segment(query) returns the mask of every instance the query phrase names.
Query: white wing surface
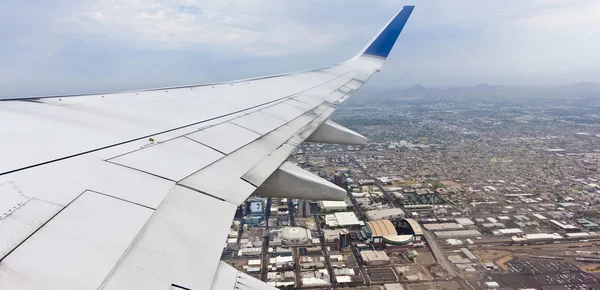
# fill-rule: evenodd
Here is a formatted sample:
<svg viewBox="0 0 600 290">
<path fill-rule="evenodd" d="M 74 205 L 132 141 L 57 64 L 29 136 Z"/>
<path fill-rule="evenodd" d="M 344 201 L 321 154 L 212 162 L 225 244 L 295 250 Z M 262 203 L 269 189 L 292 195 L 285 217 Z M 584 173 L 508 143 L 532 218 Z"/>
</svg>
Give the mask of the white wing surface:
<svg viewBox="0 0 600 290">
<path fill-rule="evenodd" d="M 311 199 L 343 199 L 346 192 L 284 161 L 302 141 L 360 144 L 366 142 L 365 138 L 327 119 L 337 106 L 359 88 L 381 67 L 413 9 L 408 6 L 403 8 L 359 55 L 344 63 L 303 72 L 214 84 L 198 85 L 109 94 L 36 98 L 0 101 L 0 119 L 2 138 L 0 145 L 0 289 L 271 289 L 271 287 L 218 261 L 235 209 L 251 194 Z"/>
</svg>

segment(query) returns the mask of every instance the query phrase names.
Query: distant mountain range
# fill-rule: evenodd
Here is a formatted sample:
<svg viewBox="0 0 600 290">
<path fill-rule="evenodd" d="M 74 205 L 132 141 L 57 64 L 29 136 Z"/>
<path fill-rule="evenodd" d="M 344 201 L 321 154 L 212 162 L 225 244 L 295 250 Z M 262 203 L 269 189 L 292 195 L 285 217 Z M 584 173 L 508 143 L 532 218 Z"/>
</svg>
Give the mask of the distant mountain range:
<svg viewBox="0 0 600 290">
<path fill-rule="evenodd" d="M 487 98 L 491 97 L 500 98 L 538 97 L 559 98 L 581 98 L 596 97 L 600 98 L 600 84 L 591 82 L 581 82 L 573 85 L 551 86 L 516 86 L 492 85 L 484 83 L 468 87 L 453 87 L 444 89 L 434 88 L 427 88 L 419 84 L 403 89 L 395 89 L 368 93 L 370 98 L 383 99 L 412 99 L 435 98 Z M 361 93 L 364 98 L 366 94 Z"/>
</svg>

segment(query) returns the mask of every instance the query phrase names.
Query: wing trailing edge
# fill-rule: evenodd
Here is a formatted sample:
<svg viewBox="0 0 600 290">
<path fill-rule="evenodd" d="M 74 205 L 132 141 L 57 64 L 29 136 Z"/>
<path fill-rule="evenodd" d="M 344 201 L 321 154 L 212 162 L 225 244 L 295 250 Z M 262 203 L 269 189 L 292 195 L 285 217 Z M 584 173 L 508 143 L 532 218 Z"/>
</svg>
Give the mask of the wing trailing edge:
<svg viewBox="0 0 600 290">
<path fill-rule="evenodd" d="M 284 162 L 253 194 L 268 197 L 281 197 L 297 199 L 318 200 L 336 200 L 340 201 L 345 199 L 346 191 L 330 182 L 299 167 L 289 162 Z"/>
<path fill-rule="evenodd" d="M 328 119 L 323 123 L 319 127 L 316 131 L 311 134 L 305 141 L 311 142 L 326 143 L 338 144 L 351 145 L 363 145 L 367 144 L 367 138 L 351 130 Z"/>
</svg>

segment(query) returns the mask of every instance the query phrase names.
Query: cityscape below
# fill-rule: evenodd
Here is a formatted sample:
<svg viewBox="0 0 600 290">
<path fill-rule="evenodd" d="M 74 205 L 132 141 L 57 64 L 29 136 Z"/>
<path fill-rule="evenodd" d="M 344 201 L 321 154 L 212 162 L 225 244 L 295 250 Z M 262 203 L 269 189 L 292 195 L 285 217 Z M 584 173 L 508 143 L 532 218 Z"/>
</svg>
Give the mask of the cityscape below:
<svg viewBox="0 0 600 290">
<path fill-rule="evenodd" d="M 557 88 L 514 88 L 481 84 L 475 87 L 440 90 L 416 86 L 411 88 L 357 96 L 338 108 L 331 119 L 369 138 L 369 144 L 362 146 L 350 146 L 304 143 L 289 160 L 347 190 L 346 201 L 289 200 L 284 198 L 251 197 L 237 210 L 221 259 L 239 270 L 281 289 L 415 289 L 600 289 L 600 87 L 592 82 Z"/>
</svg>

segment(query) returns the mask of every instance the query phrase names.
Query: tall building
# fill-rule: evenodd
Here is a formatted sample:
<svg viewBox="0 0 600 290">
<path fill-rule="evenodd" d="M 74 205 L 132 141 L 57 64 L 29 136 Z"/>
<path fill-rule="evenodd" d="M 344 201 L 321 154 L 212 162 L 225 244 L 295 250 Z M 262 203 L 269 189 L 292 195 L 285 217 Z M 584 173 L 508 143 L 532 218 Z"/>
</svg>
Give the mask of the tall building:
<svg viewBox="0 0 600 290">
<path fill-rule="evenodd" d="M 243 206 L 241 205 L 239 206 L 238 206 L 235 213 L 234 218 L 242 218 L 244 216 L 243 211 Z"/>
<path fill-rule="evenodd" d="M 349 246 L 351 237 L 350 236 L 350 232 L 346 229 L 341 229 L 339 232 L 338 247 L 340 250 Z"/>
<path fill-rule="evenodd" d="M 256 197 L 252 197 L 247 199 L 246 204 L 246 215 L 244 218 L 245 223 L 249 225 L 257 225 L 261 223 L 265 218 L 265 205 L 264 207 L 265 199 L 263 198 Z"/>
<path fill-rule="evenodd" d="M 264 199 L 262 198 L 258 198 L 254 197 L 256 198 L 249 198 L 247 201 L 247 207 L 246 213 L 252 215 L 263 215 L 264 213 Z"/>
<path fill-rule="evenodd" d="M 343 179 L 342 174 L 338 173 L 335 173 L 334 176 L 334 184 L 335 184 L 340 187 L 344 188 L 343 183 Z"/>
</svg>

